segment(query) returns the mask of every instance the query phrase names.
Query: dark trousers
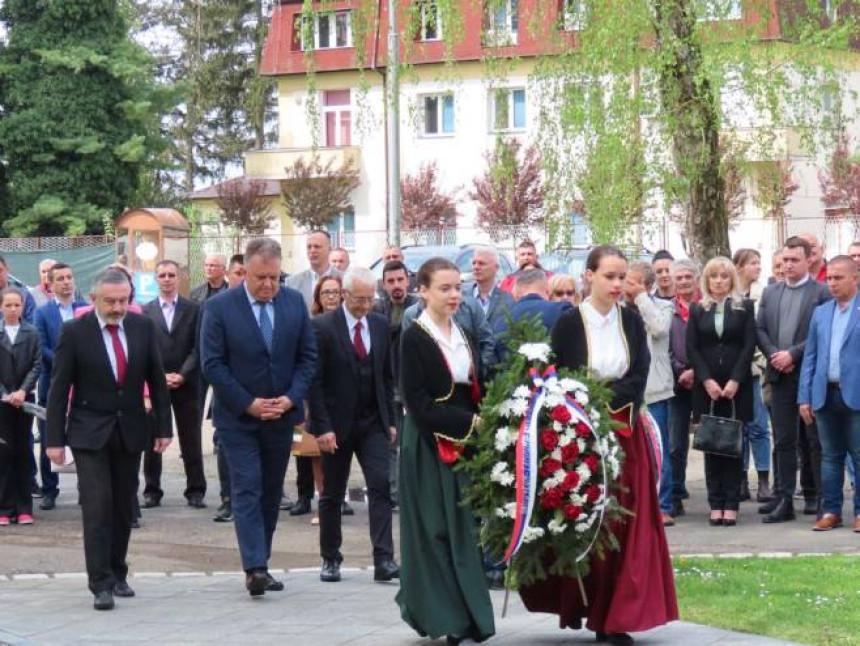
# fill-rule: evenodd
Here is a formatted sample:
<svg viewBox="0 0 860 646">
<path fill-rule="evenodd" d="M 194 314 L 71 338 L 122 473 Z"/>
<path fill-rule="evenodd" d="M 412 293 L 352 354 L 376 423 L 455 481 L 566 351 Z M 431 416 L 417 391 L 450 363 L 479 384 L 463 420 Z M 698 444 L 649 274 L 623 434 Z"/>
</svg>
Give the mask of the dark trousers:
<svg viewBox="0 0 860 646">
<path fill-rule="evenodd" d="M 397 505 L 398 499 L 398 484 L 399 462 L 400 442 L 405 418 L 403 404 L 395 399 L 394 406 L 395 422 L 397 434 L 396 443 L 390 443 L 389 455 L 390 453 L 390 475 L 389 479 L 390 487 L 390 493 L 393 503 Z"/>
<path fill-rule="evenodd" d="M 5 404 L 0 404 L 0 516 L 16 516 L 22 514 L 32 514 L 31 481 L 31 467 L 30 458 L 32 454 L 30 447 L 32 417 Z"/>
<path fill-rule="evenodd" d="M 296 456 L 296 465 L 297 475 L 296 479 L 297 493 L 297 498 L 309 500 L 313 499 L 315 490 L 313 474 L 312 457 Z"/>
<path fill-rule="evenodd" d="M 205 495 L 206 485 L 202 452 L 201 427 L 199 413 L 200 409 L 198 400 L 192 397 L 181 389 L 171 390 L 171 403 L 176 422 L 176 429 L 186 476 L 186 488 L 184 494 L 186 498 L 193 494 Z M 164 495 L 161 487 L 162 455 L 155 453 L 151 446 L 145 453 L 143 466 L 145 481 L 144 495 L 151 495 L 159 499 Z"/>
<path fill-rule="evenodd" d="M 743 463 L 741 458 L 734 458 L 706 453 L 704 457 L 706 485 L 709 505 L 712 510 L 726 510 L 737 511 L 739 507 L 743 469 Z"/>
<path fill-rule="evenodd" d="M 340 549 L 342 543 L 341 522 L 342 505 L 353 455 L 357 456 L 368 490 L 369 525 L 375 565 L 393 558 L 394 552 L 392 534 L 392 514 L 389 479 L 389 436 L 379 423 L 368 428 L 354 427 L 348 436 L 338 438 L 338 450 L 333 454 L 323 454 L 324 489 L 319 503 L 320 531 L 320 548 L 322 559 L 342 561 Z"/>
<path fill-rule="evenodd" d="M 801 421 L 799 417 L 797 401 L 798 383 L 796 378 L 783 377 L 771 384 L 771 400 L 770 405 L 774 439 L 774 457 L 775 495 L 791 503 L 797 482 L 798 452 L 805 456 L 801 463 L 806 462 L 808 486 L 814 487 L 814 491 L 809 490 L 809 499 L 814 500 L 818 498 L 820 490 L 821 461 L 821 450 L 815 426 L 805 427 L 802 437 L 800 433 Z"/>
<path fill-rule="evenodd" d="M 118 428 L 110 436 L 105 446 L 98 450 L 73 449 L 80 489 L 80 499 L 82 511 L 85 557 L 89 588 L 94 594 L 106 590 L 111 590 L 116 582 L 126 580 L 128 570 L 126 559 L 132 523 L 134 519 L 134 503 L 137 492 L 140 453 L 128 452 L 123 445 Z"/>
<path fill-rule="evenodd" d="M 229 467 L 226 456 L 226 452 L 221 444 L 218 431 L 216 428 L 213 434 L 213 442 L 216 455 L 217 469 L 219 484 L 219 494 L 222 501 L 229 500 L 231 495 L 230 491 L 231 487 Z"/>
<path fill-rule="evenodd" d="M 51 463 L 46 454 L 46 421 L 37 418 L 37 424 L 41 438 L 39 452 L 39 468 L 41 476 L 41 484 L 44 496 L 58 497 L 59 492 L 59 474 L 55 473 L 51 468 Z M 42 406 L 46 405 L 45 400 L 38 403 Z"/>
<path fill-rule="evenodd" d="M 267 568 L 271 552 L 272 538 L 277 525 L 280 500 L 292 442 L 292 430 L 273 430 L 266 422 L 261 422 L 259 428 L 252 430 L 229 428 L 219 428 L 219 442 L 226 455 L 231 479 L 231 500 L 237 537 L 243 568 L 246 572 L 255 569 Z"/>
<path fill-rule="evenodd" d="M 690 442 L 690 426 L 692 410 L 692 400 L 690 395 L 679 395 L 669 400 L 670 460 L 673 486 L 672 495 L 672 500 L 680 500 L 686 489 L 686 474 Z"/>
</svg>

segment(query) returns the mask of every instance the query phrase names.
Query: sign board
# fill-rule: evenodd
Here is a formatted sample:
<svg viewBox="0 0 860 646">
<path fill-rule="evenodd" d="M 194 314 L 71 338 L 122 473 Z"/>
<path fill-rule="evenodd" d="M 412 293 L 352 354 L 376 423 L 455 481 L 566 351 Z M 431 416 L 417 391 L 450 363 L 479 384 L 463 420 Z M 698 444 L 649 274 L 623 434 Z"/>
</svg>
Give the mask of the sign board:
<svg viewBox="0 0 860 646">
<path fill-rule="evenodd" d="M 140 304 L 144 304 L 158 297 L 158 287 L 155 272 L 137 272 L 134 274 L 135 302 Z"/>
</svg>

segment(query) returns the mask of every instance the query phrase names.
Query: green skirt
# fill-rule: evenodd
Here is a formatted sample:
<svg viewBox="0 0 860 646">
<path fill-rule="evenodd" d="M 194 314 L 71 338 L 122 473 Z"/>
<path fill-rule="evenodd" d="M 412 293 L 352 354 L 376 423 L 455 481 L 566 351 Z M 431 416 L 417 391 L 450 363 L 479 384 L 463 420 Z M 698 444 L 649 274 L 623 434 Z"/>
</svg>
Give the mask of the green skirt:
<svg viewBox="0 0 860 646">
<path fill-rule="evenodd" d="M 467 481 L 465 474 L 453 470 L 438 459 L 434 440 L 419 430 L 407 415 L 402 433 L 399 482 L 401 560 L 400 589 L 396 597 L 403 619 L 422 636 L 428 636 L 434 639 L 449 635 L 483 641 L 495 633 L 493 610 L 484 574 L 478 540 L 476 521 L 469 508 L 460 504 L 461 493 Z"/>
</svg>

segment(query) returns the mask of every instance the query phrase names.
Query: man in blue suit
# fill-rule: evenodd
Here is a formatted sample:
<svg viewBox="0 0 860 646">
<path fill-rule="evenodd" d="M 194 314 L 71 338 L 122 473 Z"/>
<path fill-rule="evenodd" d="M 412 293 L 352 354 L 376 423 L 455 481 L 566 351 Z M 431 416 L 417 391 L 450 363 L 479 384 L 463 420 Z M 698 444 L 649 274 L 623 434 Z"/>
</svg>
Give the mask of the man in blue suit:
<svg viewBox="0 0 860 646">
<path fill-rule="evenodd" d="M 827 265 L 827 284 L 834 299 L 817 307 L 813 315 L 803 357 L 798 394 L 799 414 L 808 426 L 817 420 L 822 453 L 822 516 L 813 527 L 813 531 L 826 531 L 842 526 L 843 478 L 846 456 L 850 457 L 854 466 L 854 531 L 860 533 L 860 479 L 856 478 L 860 470 L 860 296 L 858 292 L 858 267 L 851 257 L 842 255 L 831 259 Z"/>
<path fill-rule="evenodd" d="M 43 406 L 47 405 L 54 353 L 63 323 L 74 318 L 74 310 L 87 306 L 87 302 L 75 298 L 76 288 L 72 268 L 64 263 L 55 263 L 48 272 L 48 279 L 53 298 L 36 310 L 34 318 L 34 323 L 40 335 L 42 356 L 42 370 L 38 386 L 38 403 Z M 43 497 L 39 508 L 43 510 L 54 510 L 59 490 L 59 478 L 57 473 L 52 472 L 45 450 L 45 441 L 40 443 L 40 465 Z M 46 421 L 38 420 L 39 431 L 42 438 L 46 438 L 45 431 Z"/>
<path fill-rule="evenodd" d="M 472 264 L 472 269 L 474 281 L 463 285 L 463 295 L 471 297 L 479 304 L 487 319 L 491 329 L 495 328 L 496 324 L 507 316 L 514 300 L 512 295 L 500 289 L 497 280 L 499 268 L 499 255 L 495 247 L 477 247 L 473 253 Z"/>
<path fill-rule="evenodd" d="M 237 537 L 248 590 L 252 597 L 283 589 L 283 583 L 274 579 L 268 571 L 272 540 L 277 523 L 280 498 L 295 426 L 304 420 L 303 403 L 315 373 L 317 355 L 311 323 L 301 294 L 295 290 L 279 287 L 282 254 L 280 245 L 270 238 L 250 241 L 245 252 L 245 283 L 211 298 L 204 311 L 201 334 L 203 370 L 215 393 L 213 417 L 228 464 L 231 478 L 231 499 Z"/>
</svg>

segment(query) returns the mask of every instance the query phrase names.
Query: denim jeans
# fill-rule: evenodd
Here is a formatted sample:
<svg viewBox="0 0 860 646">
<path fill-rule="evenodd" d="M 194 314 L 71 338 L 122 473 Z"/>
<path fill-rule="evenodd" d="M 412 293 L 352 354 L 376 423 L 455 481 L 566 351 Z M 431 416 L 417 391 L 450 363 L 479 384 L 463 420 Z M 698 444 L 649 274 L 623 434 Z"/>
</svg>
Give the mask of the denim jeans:
<svg viewBox="0 0 860 646">
<path fill-rule="evenodd" d="M 659 427 L 662 446 L 662 465 L 658 495 L 661 509 L 664 513 L 669 513 L 672 506 L 672 497 L 673 487 L 669 424 L 669 404 L 672 399 L 666 399 L 648 405 L 648 409 Z"/>
<path fill-rule="evenodd" d="M 822 473 L 823 513 L 842 515 L 843 499 L 843 481 L 845 469 L 846 455 L 852 460 L 855 474 L 854 503 L 854 515 L 860 515 L 860 488 L 858 484 L 857 474 L 860 470 L 860 411 L 850 409 L 844 403 L 841 390 L 830 387 L 824 407 L 816 412 L 819 434 L 822 450 Z"/>
<path fill-rule="evenodd" d="M 673 486 L 672 498 L 676 500 L 681 500 L 686 488 L 686 472 L 690 441 L 690 426 L 692 410 L 691 395 L 680 395 L 669 399 L 670 419 L 669 425 L 671 441 L 670 451 Z"/>
<path fill-rule="evenodd" d="M 743 471 L 747 473 L 749 466 L 750 450 L 751 450 L 756 471 L 770 471 L 770 459 L 771 447 L 769 425 L 769 415 L 763 401 L 760 378 L 755 376 L 753 383 L 754 419 L 744 425 L 743 448 Z"/>
</svg>

